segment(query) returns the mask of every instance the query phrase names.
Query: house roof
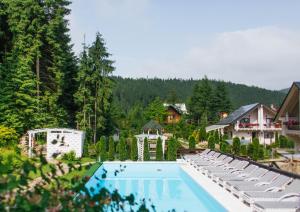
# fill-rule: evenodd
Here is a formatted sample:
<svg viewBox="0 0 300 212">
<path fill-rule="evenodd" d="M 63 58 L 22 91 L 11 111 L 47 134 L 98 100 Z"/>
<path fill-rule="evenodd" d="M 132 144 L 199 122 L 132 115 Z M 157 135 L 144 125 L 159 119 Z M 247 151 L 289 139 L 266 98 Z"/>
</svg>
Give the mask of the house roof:
<svg viewBox="0 0 300 212">
<path fill-rule="evenodd" d="M 231 124 L 238 120 L 240 118 L 247 114 L 249 112 L 256 108 L 259 104 L 260 103 L 255 103 L 253 104 L 242 106 L 233 112 L 229 114 L 226 118 L 222 119 L 221 121 L 216 124 L 218 125 L 226 125 Z"/>
<path fill-rule="evenodd" d="M 150 130 L 161 130 L 163 129 L 161 125 L 157 122 L 153 120 L 150 120 L 149 122 L 144 125 L 142 129 L 145 131 Z"/>
<path fill-rule="evenodd" d="M 279 114 L 283 113 L 282 112 L 282 109 L 285 104 L 287 99 L 291 92 L 294 87 L 296 87 L 299 91 L 300 89 L 300 82 L 293 82 L 293 83 L 283 101 L 280 107 L 277 112 L 276 117 L 275 115 L 275 120 L 278 120 Z"/>
<path fill-rule="evenodd" d="M 182 114 L 183 114 L 183 112 L 180 108 L 175 105 L 168 105 L 168 107 L 170 107 L 174 109 L 177 113 Z"/>
</svg>

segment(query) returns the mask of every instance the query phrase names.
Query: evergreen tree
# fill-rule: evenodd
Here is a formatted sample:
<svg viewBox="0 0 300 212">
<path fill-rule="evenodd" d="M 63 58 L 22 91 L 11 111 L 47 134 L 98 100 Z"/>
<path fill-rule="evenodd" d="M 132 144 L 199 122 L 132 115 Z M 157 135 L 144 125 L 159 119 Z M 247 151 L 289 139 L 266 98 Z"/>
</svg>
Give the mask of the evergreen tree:
<svg viewBox="0 0 300 212">
<path fill-rule="evenodd" d="M 111 162 L 112 161 L 114 160 L 115 148 L 114 141 L 112 136 L 110 136 L 109 139 L 109 147 L 108 158 Z"/>
<path fill-rule="evenodd" d="M 219 82 L 213 91 L 211 109 L 210 111 L 212 120 L 215 122 L 216 122 L 220 119 L 220 115 L 222 111 L 223 112 L 229 113 L 231 109 L 231 102 L 228 95 L 227 88 L 224 82 Z"/>
<path fill-rule="evenodd" d="M 194 137 L 192 136 L 190 136 L 189 139 L 189 149 L 195 149 L 196 145 L 196 142 Z"/>
<path fill-rule="evenodd" d="M 207 137 L 207 135 L 206 130 L 204 126 L 201 126 L 199 132 L 199 137 L 200 141 L 206 141 Z"/>
<path fill-rule="evenodd" d="M 259 159 L 259 149 L 260 145 L 259 144 L 259 140 L 258 138 L 254 138 L 252 142 L 253 146 L 253 150 L 252 159 L 256 161 L 257 160 Z"/>
<path fill-rule="evenodd" d="M 137 142 L 137 138 L 134 136 L 131 141 L 131 155 L 130 157 L 132 161 L 137 161 L 138 159 L 138 153 Z"/>
<path fill-rule="evenodd" d="M 238 137 L 234 137 L 236 138 L 233 138 L 233 142 L 232 149 L 233 154 L 238 155 L 240 154 L 241 144 L 240 143 L 240 139 Z"/>
<path fill-rule="evenodd" d="M 156 152 L 156 160 L 158 161 L 162 161 L 163 159 L 163 150 L 162 143 L 162 139 L 160 137 L 157 139 Z"/>
<path fill-rule="evenodd" d="M 95 142 L 99 134 L 108 134 L 112 129 L 110 122 L 111 118 L 110 116 L 112 100 L 112 89 L 113 83 L 109 76 L 114 70 L 113 61 L 109 60 L 110 55 L 107 51 L 102 37 L 100 33 L 96 33 L 96 39 L 90 48 L 88 48 L 88 55 L 84 48 L 84 50 L 81 59 L 77 80 L 79 84 L 79 87 L 75 95 L 77 103 L 79 107 L 79 111 L 77 115 L 77 122 L 82 129 L 88 127 L 91 132 L 92 130 L 92 140 Z"/>
<path fill-rule="evenodd" d="M 161 101 L 159 97 L 156 97 L 153 102 L 150 103 L 148 107 L 147 107 L 145 111 L 145 115 L 146 119 L 151 120 L 151 119 L 156 121 L 160 123 L 162 123 L 164 121 L 167 114 L 165 107 L 163 106 L 163 102 Z"/>
<path fill-rule="evenodd" d="M 247 146 L 245 145 L 241 145 L 240 151 L 240 155 L 245 156 L 247 155 Z"/>
<path fill-rule="evenodd" d="M 124 137 L 121 137 L 119 143 L 118 147 L 119 157 L 120 160 L 123 161 L 127 159 L 126 156 L 127 158 L 126 146 L 126 142 Z"/>
<path fill-rule="evenodd" d="M 150 159 L 149 147 L 148 140 L 146 137 L 144 140 L 144 144 L 143 159 L 145 161 L 149 161 Z"/>
<path fill-rule="evenodd" d="M 210 137 L 209 135 L 208 142 L 208 148 L 212 150 L 216 149 L 215 148 L 215 144 L 214 137 L 212 134 Z"/>
<path fill-rule="evenodd" d="M 280 147 L 279 137 L 278 132 L 275 132 L 275 147 Z"/>
<path fill-rule="evenodd" d="M 101 136 L 100 141 L 100 155 L 101 161 L 106 161 L 107 157 L 106 144 L 106 138 L 103 136 Z"/>
<path fill-rule="evenodd" d="M 219 143 L 220 139 L 219 141 L 220 138 L 218 130 L 215 130 L 214 135 L 214 140 L 216 144 L 220 144 Z"/>
<path fill-rule="evenodd" d="M 175 161 L 177 158 L 177 142 L 175 138 L 173 136 L 168 142 L 167 157 L 168 160 L 171 161 Z"/>
<path fill-rule="evenodd" d="M 189 104 L 189 109 L 192 116 L 192 117 L 197 124 L 200 125 L 200 121 L 202 116 L 206 114 L 207 115 L 208 115 L 208 119 L 210 122 L 211 118 L 211 114 L 208 114 L 208 111 L 210 111 L 210 109 L 212 102 L 212 88 L 208 79 L 205 76 L 205 78 L 201 80 L 198 84 L 195 85 Z"/>
</svg>

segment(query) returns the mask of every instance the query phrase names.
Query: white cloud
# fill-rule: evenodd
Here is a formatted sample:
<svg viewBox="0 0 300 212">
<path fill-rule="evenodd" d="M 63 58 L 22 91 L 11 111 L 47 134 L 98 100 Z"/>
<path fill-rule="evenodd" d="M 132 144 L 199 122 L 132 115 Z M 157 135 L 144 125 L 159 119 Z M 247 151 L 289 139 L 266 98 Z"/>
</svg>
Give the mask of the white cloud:
<svg viewBox="0 0 300 212">
<path fill-rule="evenodd" d="M 156 77 L 202 78 L 205 74 L 210 78 L 254 85 L 272 89 L 277 89 L 290 86 L 292 81 L 300 80 L 300 32 L 274 27 L 262 27 L 251 29 L 220 33 L 214 37 L 209 45 L 204 46 L 195 46 L 183 53 L 180 60 L 165 61 L 161 60 L 148 60 L 143 62 L 138 66 L 132 69 L 127 75 L 141 77 L 143 76 Z"/>
</svg>

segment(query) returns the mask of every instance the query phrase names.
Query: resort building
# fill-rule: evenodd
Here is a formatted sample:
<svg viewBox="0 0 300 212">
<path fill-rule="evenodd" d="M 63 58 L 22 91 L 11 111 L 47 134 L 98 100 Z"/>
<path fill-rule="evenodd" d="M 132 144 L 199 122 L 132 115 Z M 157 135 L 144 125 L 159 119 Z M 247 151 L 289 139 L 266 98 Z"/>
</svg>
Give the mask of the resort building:
<svg viewBox="0 0 300 212">
<path fill-rule="evenodd" d="M 187 112 L 186 105 L 184 103 L 170 104 L 164 103 L 164 107 L 166 108 L 167 112 L 167 116 L 165 122 L 167 124 L 173 124 L 178 123 L 181 119 L 182 115 L 187 114 Z"/>
<path fill-rule="evenodd" d="M 299 151 L 300 151 L 300 127 L 299 123 L 300 117 L 300 103 L 299 105 L 300 97 L 300 82 L 294 82 L 291 87 L 286 97 L 278 111 L 278 112 L 275 119 L 276 121 L 280 121 L 283 123 L 282 130 L 282 134 L 288 137 L 295 142 L 295 149 Z"/>
<path fill-rule="evenodd" d="M 33 155 L 33 150 L 35 143 L 37 134 L 45 134 L 46 138 L 46 157 L 47 159 L 51 159 L 55 157 L 61 156 L 66 153 L 68 153 L 72 151 L 74 151 L 77 158 L 82 157 L 83 152 L 83 148 L 85 136 L 85 133 L 82 131 L 72 129 L 60 128 L 47 128 L 43 129 L 40 129 L 30 130 L 26 133 L 28 133 L 28 137 L 29 155 L 31 158 Z"/>
<path fill-rule="evenodd" d="M 166 147 L 165 149 L 165 145 L 167 138 L 167 136 L 163 135 L 163 128 L 160 124 L 155 121 L 152 120 L 147 123 L 147 124 L 146 123 L 142 129 L 142 133 L 138 135 L 136 135 L 137 140 L 138 152 L 138 159 L 139 161 L 143 161 L 144 146 L 144 142 L 145 138 L 147 138 L 149 147 L 150 159 L 155 159 L 156 151 L 157 138 L 161 138 L 162 141 L 163 153 L 164 154 Z"/>
<path fill-rule="evenodd" d="M 235 137 L 238 137 L 243 140 L 250 142 L 256 137 L 258 138 L 261 144 L 270 144 L 275 142 L 275 134 L 276 132 L 280 133 L 282 129 L 280 122 L 274 122 L 276 111 L 272 110 L 271 108 L 259 103 L 254 104 L 246 105 L 239 108 L 230 114 L 225 118 L 215 125 L 210 126 L 206 128 L 207 132 L 211 131 L 216 130 L 220 131 L 220 133 L 225 134 L 231 139 Z"/>
</svg>

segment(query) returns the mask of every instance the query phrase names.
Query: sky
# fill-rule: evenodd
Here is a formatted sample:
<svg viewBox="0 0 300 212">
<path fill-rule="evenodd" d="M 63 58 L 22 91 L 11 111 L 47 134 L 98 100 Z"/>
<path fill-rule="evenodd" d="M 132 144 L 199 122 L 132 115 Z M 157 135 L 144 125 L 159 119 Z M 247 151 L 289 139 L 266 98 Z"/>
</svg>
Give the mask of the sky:
<svg viewBox="0 0 300 212">
<path fill-rule="evenodd" d="M 84 40 L 89 45 L 94 41 L 96 32 L 100 32 L 103 36 L 108 50 L 116 68 L 114 75 L 136 78 L 142 77 L 155 78 L 153 77 L 164 78 L 200 79 L 206 76 L 211 79 L 228 81 L 261 87 L 274 90 L 290 87 L 293 81 L 300 81 L 300 0 L 250 0 L 246 1 L 236 0 L 119 0 L 74 0 L 70 7 L 72 11 L 69 16 L 70 24 L 70 32 L 76 55 L 80 54 Z"/>
</svg>

